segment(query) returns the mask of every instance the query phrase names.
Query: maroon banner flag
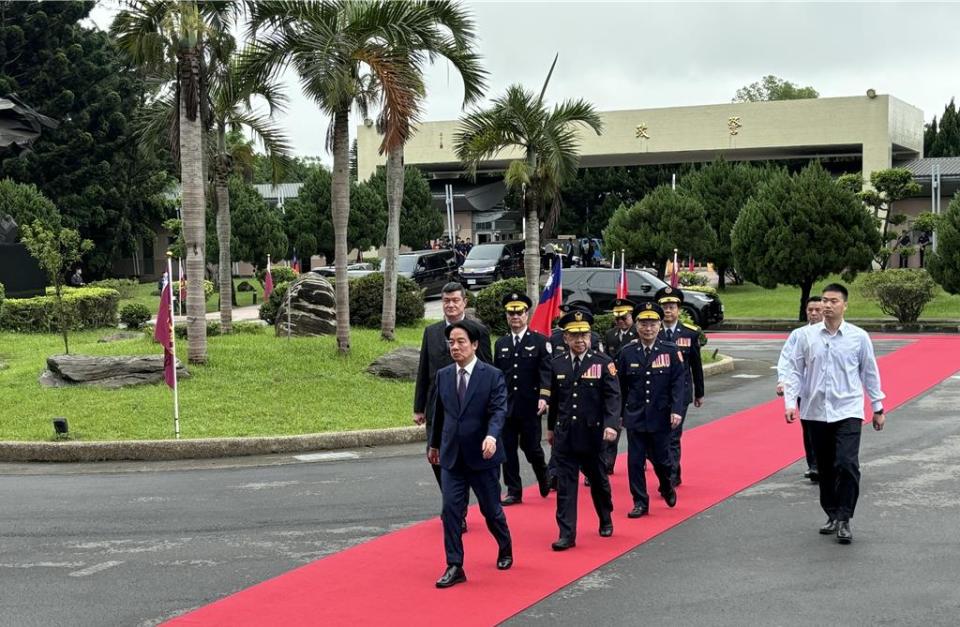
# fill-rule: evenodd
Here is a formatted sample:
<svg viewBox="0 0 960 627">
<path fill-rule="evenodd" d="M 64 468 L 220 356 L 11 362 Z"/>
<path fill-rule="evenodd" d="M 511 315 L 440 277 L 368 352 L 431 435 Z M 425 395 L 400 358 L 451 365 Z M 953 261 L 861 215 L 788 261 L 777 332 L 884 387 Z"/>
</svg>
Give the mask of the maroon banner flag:
<svg viewBox="0 0 960 627">
<path fill-rule="evenodd" d="M 173 349 L 173 323 L 171 311 L 172 287 L 172 282 L 168 281 L 161 292 L 160 303 L 154 335 L 156 341 L 163 346 L 164 354 L 164 379 L 169 387 L 175 388 L 175 365 Z"/>
</svg>

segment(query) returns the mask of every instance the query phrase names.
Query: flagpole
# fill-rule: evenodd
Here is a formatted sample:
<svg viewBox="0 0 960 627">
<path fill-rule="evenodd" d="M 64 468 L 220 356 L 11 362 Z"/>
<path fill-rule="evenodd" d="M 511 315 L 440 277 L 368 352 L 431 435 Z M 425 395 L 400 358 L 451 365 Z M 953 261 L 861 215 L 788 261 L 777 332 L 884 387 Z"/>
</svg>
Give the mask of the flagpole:
<svg viewBox="0 0 960 627">
<path fill-rule="evenodd" d="M 288 321 L 287 330 L 287 336 L 288 340 L 291 339 L 291 294 L 293 283 L 292 281 L 287 287 L 287 323 Z"/>
<path fill-rule="evenodd" d="M 171 349 L 173 360 L 173 384 L 174 406 L 174 419 L 175 435 L 176 439 L 180 439 L 179 406 L 176 355 L 176 346 L 173 299 L 171 297 L 169 306 L 170 312 L 171 336 Z M 168 275 L 172 277 L 172 253 L 168 251 L 167 255 L 168 271 Z M 172 292 L 172 282 L 171 284 L 171 294 Z"/>
</svg>

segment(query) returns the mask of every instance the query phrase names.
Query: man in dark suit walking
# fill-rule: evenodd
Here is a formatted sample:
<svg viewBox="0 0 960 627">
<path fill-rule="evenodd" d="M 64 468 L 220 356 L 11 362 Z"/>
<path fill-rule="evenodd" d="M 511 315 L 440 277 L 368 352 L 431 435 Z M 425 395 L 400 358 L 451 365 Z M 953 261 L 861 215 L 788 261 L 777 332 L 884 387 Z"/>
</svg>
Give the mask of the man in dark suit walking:
<svg viewBox="0 0 960 627">
<path fill-rule="evenodd" d="M 452 323 L 445 332 L 454 363 L 439 370 L 436 381 L 437 396 L 435 413 L 429 440 L 428 461 L 441 467 L 443 503 L 442 516 L 447 569 L 436 583 L 437 588 L 446 588 L 467 581 L 463 566 L 464 559 L 461 522 L 466 515 L 468 491 L 472 488 L 477 497 L 480 509 L 498 546 L 497 569 L 508 570 L 513 564 L 512 544 L 506 518 L 500 503 L 499 466 L 505 459 L 500 438 L 507 412 L 507 392 L 502 371 L 479 361 L 476 354 L 481 336 L 478 323 L 467 320 Z"/>
<path fill-rule="evenodd" d="M 502 300 L 510 332 L 496 341 L 494 349 L 494 365 L 503 372 L 507 384 L 508 408 L 503 434 L 506 459 L 503 466 L 504 482 L 507 492 L 501 503 L 506 506 L 522 503 L 522 486 L 518 452 L 518 447 L 532 466 L 537 479 L 541 496 L 548 497 L 550 489 L 545 456 L 541 445 L 542 433 L 542 415 L 547 411 L 548 403 L 540 397 L 550 391 L 550 352 L 547 347 L 547 338 L 528 329 L 528 312 L 532 303 L 529 297 L 521 293 L 507 293 Z"/>
<path fill-rule="evenodd" d="M 460 283 L 452 282 L 442 287 L 442 306 L 445 319 L 427 327 L 423 334 L 414 398 L 413 421 L 418 425 L 426 424 L 428 438 L 430 433 L 436 404 L 436 390 L 435 386 L 436 374 L 440 369 L 453 363 L 444 332 L 452 323 L 466 319 L 466 291 Z M 480 321 L 475 321 L 477 326 L 478 340 L 477 356 L 482 361 L 492 364 L 489 333 L 488 329 Z M 441 481 L 441 471 L 439 465 L 432 465 L 433 470 L 439 486 Z"/>
</svg>

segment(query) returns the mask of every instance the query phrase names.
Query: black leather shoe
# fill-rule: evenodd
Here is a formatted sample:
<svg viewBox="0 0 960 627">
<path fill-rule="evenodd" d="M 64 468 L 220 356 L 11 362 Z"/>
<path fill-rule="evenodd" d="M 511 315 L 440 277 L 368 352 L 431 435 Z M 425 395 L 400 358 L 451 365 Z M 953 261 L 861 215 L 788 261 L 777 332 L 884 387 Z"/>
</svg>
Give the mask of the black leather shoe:
<svg viewBox="0 0 960 627">
<path fill-rule="evenodd" d="M 504 554 L 499 555 L 496 564 L 497 570 L 506 570 L 510 569 L 513 564 L 513 558 L 512 554 L 508 552 Z"/>
<path fill-rule="evenodd" d="M 463 520 L 462 518 L 461 531 L 463 533 L 467 533 L 468 529 L 466 518 L 464 518 Z"/>
<path fill-rule="evenodd" d="M 551 489 L 551 481 L 545 474 L 538 478 L 538 486 L 540 495 L 545 498 L 548 496 Z"/>
<path fill-rule="evenodd" d="M 589 479 L 585 477 L 584 478 L 583 485 L 586 487 L 590 487 L 591 484 Z"/>
<path fill-rule="evenodd" d="M 612 523 L 602 524 L 599 529 L 599 535 L 606 538 L 612 536 L 613 532 L 613 524 Z"/>
<path fill-rule="evenodd" d="M 808 479 L 813 483 L 818 483 L 819 481 L 819 472 L 815 469 L 811 469 L 809 473 Z"/>
<path fill-rule="evenodd" d="M 663 495 L 665 501 L 668 507 L 672 508 L 676 505 L 677 501 L 677 494 L 675 490 L 671 488 L 670 492 Z"/>
<path fill-rule="evenodd" d="M 550 478 L 550 490 L 555 492 L 558 488 L 558 477 L 554 476 Z"/>
<path fill-rule="evenodd" d="M 565 538 L 561 537 L 551 545 L 554 551 L 562 551 L 567 550 L 576 546 L 575 540 L 569 538 Z"/>
<path fill-rule="evenodd" d="M 628 518 L 635 519 L 644 516 L 648 514 L 648 508 L 641 506 L 636 506 L 627 514 Z"/>
<path fill-rule="evenodd" d="M 501 506 L 509 506 L 518 504 L 522 503 L 522 498 L 517 496 L 512 495 L 508 495 L 501 500 Z"/>
<path fill-rule="evenodd" d="M 851 530 L 849 521 L 839 521 L 837 528 L 837 539 L 840 544 L 850 544 L 854 538 Z"/>
<path fill-rule="evenodd" d="M 823 535 L 831 535 L 836 533 L 838 528 L 838 521 L 833 519 L 829 519 L 826 523 L 819 528 L 819 533 Z"/>
<path fill-rule="evenodd" d="M 440 579 L 437 580 L 436 585 L 437 588 L 448 588 L 460 583 L 463 583 L 467 581 L 464 570 L 459 566 L 453 565 L 447 567 L 447 569 Z"/>
</svg>

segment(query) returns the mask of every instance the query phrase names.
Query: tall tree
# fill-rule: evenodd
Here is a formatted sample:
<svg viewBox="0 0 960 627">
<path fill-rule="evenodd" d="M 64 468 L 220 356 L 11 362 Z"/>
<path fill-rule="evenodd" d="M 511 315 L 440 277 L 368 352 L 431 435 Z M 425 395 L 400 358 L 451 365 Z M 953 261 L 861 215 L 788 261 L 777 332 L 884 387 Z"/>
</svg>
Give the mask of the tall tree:
<svg viewBox="0 0 960 627">
<path fill-rule="evenodd" d="M 699 200 L 706 213 L 707 219 L 717 237 L 716 245 L 707 257 L 714 263 L 718 276 L 718 289 L 725 289 L 726 271 L 734 267 L 734 260 L 731 248 L 731 230 L 740 212 L 754 192 L 762 177 L 763 170 L 746 163 L 733 164 L 720 158 L 682 179 L 682 186 Z"/>
<path fill-rule="evenodd" d="M 456 154 L 471 174 L 475 174 L 481 162 L 507 150 L 517 150 L 524 154 L 524 159 L 511 161 L 504 176 L 507 188 L 524 188 L 524 208 L 526 215 L 525 276 L 527 293 L 536 306 L 538 294 L 540 262 L 539 225 L 546 203 L 558 198 L 563 184 L 576 176 L 579 160 L 578 130 L 582 127 L 601 135 L 602 122 L 593 105 L 583 100 L 567 100 L 549 109 L 543 99 L 550 74 L 539 96 L 519 85 L 512 85 L 486 109 L 476 109 L 461 119 L 454 141 Z"/>
<path fill-rule="evenodd" d="M 875 218 L 880 234 L 881 247 L 877 253 L 876 260 L 881 269 L 885 269 L 893 252 L 892 243 L 899 237 L 899 232 L 891 231 L 890 227 L 903 225 L 907 219 L 907 214 L 895 214 L 892 210 L 893 203 L 909 196 L 918 195 L 921 190 L 919 184 L 914 181 L 912 173 L 904 168 L 891 168 L 871 172 L 870 177 L 871 188 L 862 190 L 857 194 Z"/>
<path fill-rule="evenodd" d="M 771 290 L 781 283 L 800 287 L 798 320 L 806 320 L 805 306 L 814 283 L 832 273 L 843 273 L 850 279 L 859 271 L 870 268 L 875 252 L 880 249 L 880 238 L 874 218 L 852 192 L 837 184 L 819 163 L 814 163 L 792 176 L 782 169 L 772 169 L 741 212 L 731 232 L 731 244 L 737 267 L 746 279 Z"/>
<path fill-rule="evenodd" d="M 767 75 L 760 80 L 737 90 L 732 102 L 748 102 L 771 101 L 818 98 L 820 93 L 811 86 L 803 87 L 774 75 Z"/>
<path fill-rule="evenodd" d="M 349 133 L 350 112 L 355 106 L 366 118 L 372 101 L 382 97 L 385 133 L 380 152 L 386 152 L 405 141 L 410 121 L 415 119 L 418 97 L 422 90 L 422 82 L 417 68 L 406 52 L 429 38 L 435 23 L 427 18 L 422 3 L 341 0 L 324 2 L 280 1 L 254 3 L 250 11 L 251 43 L 245 54 L 244 67 L 259 82 L 264 82 L 292 64 L 299 75 L 304 90 L 333 121 L 328 133 L 328 149 L 333 153 L 333 172 L 331 190 L 335 251 L 337 306 L 337 347 L 342 355 L 350 350 L 349 283 L 347 279 L 347 232 L 350 212 Z"/>
<path fill-rule="evenodd" d="M 612 250 L 624 250 L 627 263 L 663 268 L 668 260 L 672 260 L 675 248 L 685 258 L 688 254 L 702 258 L 716 248 L 716 237 L 707 220 L 706 211 L 697 198 L 682 189 L 674 190 L 668 185 L 662 185 L 630 207 L 622 205 L 614 214 L 603 234 L 605 246 Z"/>
<path fill-rule="evenodd" d="M 425 242 L 440 237 L 443 232 L 443 219 L 440 211 L 435 207 L 428 182 L 418 168 L 408 165 L 404 170 L 403 195 L 399 220 L 399 245 L 417 249 L 423 248 Z M 382 169 L 378 169 L 367 182 L 379 198 L 386 199 L 386 172 Z"/>
<path fill-rule="evenodd" d="M 937 250 L 930 255 L 927 266 L 931 276 L 950 294 L 960 294 L 960 196 L 955 196 L 950 203 L 946 212 L 936 220 L 935 235 L 937 242 Z"/>
<path fill-rule="evenodd" d="M 284 257 L 288 250 L 288 242 L 280 212 L 277 208 L 268 206 L 262 197 L 251 184 L 245 183 L 238 175 L 228 178 L 228 190 L 231 212 L 236 220 L 236 227 L 231 232 L 231 247 L 234 259 L 250 262 L 257 269 L 265 266 L 267 254 L 279 259 Z M 226 297 L 229 302 L 230 294 L 229 290 Z M 219 220 L 219 209 L 217 213 Z"/>
<path fill-rule="evenodd" d="M 486 72 L 482 69 L 479 55 L 474 51 L 477 41 L 471 16 L 458 2 L 422 2 L 414 6 L 425 13 L 426 18 L 434 23 L 434 28 L 423 31 L 424 38 L 407 46 L 405 52 L 418 75 L 422 76 L 425 64 L 437 58 L 446 59 L 459 73 L 464 85 L 464 106 L 476 101 L 482 94 L 486 86 Z M 398 143 L 387 150 L 386 181 L 388 215 L 385 256 L 382 268 L 384 275 L 384 290 L 381 317 L 381 338 L 393 341 L 396 324 L 397 268 L 400 240 L 402 207 L 404 196 L 405 170 L 403 160 L 403 143 Z M 391 119 L 383 114 L 378 125 L 383 128 L 391 124 L 400 124 L 406 127 L 401 135 L 408 137 L 415 124 L 415 119 Z M 421 90 L 419 101 L 426 94 Z M 419 112 L 419 107 L 415 107 L 414 116 Z"/>
<path fill-rule="evenodd" d="M 929 157 L 952 157 L 960 155 L 960 118 L 953 97 L 946 106 L 939 122 L 935 116 L 930 124 L 925 126 L 924 139 L 924 156 Z"/>
<path fill-rule="evenodd" d="M 204 122 L 207 117 L 208 94 L 205 69 L 204 42 L 209 32 L 226 32 L 235 13 L 233 2 L 205 2 L 200 4 L 195 0 L 176 2 L 165 0 L 128 0 L 125 8 L 118 13 L 111 28 L 118 45 L 145 74 L 161 82 L 162 89 L 171 91 L 178 110 L 174 160 L 179 161 L 183 231 L 186 247 L 187 293 L 188 359 L 191 363 L 205 363 L 207 359 L 205 304 L 202 279 L 205 275 L 206 215 L 204 153 Z"/>
<path fill-rule="evenodd" d="M 8 177 L 18 182 L 33 184 L 58 207 L 65 227 L 77 229 L 81 237 L 92 240 L 96 247 L 83 259 L 90 277 L 106 275 L 117 258 L 134 254 L 139 242 L 148 235 L 153 236 L 154 225 L 167 216 L 164 195 L 172 182 L 161 155 L 141 149 L 133 133 L 132 120 L 145 98 L 145 82 L 129 68 L 108 34 L 83 25 L 95 3 L 78 2 L 4 2 L 0 10 L 0 94 L 15 93 L 39 112 L 58 121 L 57 129 L 45 129 L 28 151 L 3 150 L 0 156 L 0 179 Z"/>
</svg>

